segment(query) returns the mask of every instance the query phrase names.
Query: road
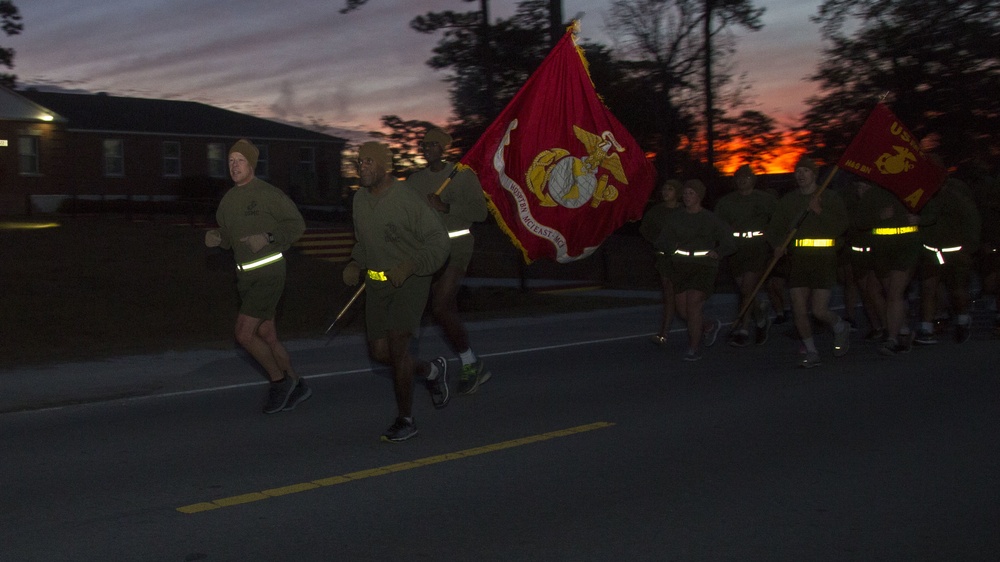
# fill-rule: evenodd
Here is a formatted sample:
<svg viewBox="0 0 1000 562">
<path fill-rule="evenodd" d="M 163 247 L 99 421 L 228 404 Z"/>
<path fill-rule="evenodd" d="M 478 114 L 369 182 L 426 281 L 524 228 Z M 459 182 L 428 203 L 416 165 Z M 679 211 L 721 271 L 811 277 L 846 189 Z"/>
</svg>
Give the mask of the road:
<svg viewBox="0 0 1000 562">
<path fill-rule="evenodd" d="M 293 359 L 315 390 L 314 397 L 293 411 L 267 416 L 260 413 L 264 384 L 237 352 L 211 357 L 174 356 L 61 367 L 19 375 L 0 373 L 3 486 L 0 490 L 0 561 L 551 560 L 997 560 L 1000 556 L 1000 387 L 996 367 L 998 343 L 982 329 L 966 344 L 945 343 L 887 359 L 856 337 L 847 357 L 833 359 L 829 334 L 817 335 L 826 363 L 812 370 L 797 369 L 798 345 L 777 328 L 765 346 L 736 349 L 717 343 L 700 362 L 683 362 L 684 332 L 674 333 L 665 349 L 648 343 L 658 308 L 639 307 L 595 313 L 483 322 L 470 326 L 473 340 L 495 375 L 475 396 L 454 396 L 448 408 L 436 412 L 420 387 L 414 411 L 421 435 L 403 444 L 386 444 L 377 439 L 395 415 L 388 373 L 370 368 L 360 341 L 350 336 L 294 346 Z M 428 327 L 416 351 L 426 357 L 445 352 L 439 335 Z M 48 389 L 37 397 L 26 390 L 26 381 Z"/>
</svg>

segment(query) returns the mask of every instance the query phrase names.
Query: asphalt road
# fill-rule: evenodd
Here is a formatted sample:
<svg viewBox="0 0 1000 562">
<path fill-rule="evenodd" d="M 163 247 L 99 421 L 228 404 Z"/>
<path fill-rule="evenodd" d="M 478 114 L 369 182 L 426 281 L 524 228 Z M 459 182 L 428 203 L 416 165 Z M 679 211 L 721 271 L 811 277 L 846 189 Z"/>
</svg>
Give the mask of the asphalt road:
<svg viewBox="0 0 1000 562">
<path fill-rule="evenodd" d="M 654 306 L 557 317 L 485 322 L 470 326 L 475 345 L 495 375 L 475 396 L 454 396 L 448 408 L 436 412 L 420 387 L 414 411 L 421 435 L 400 445 L 377 440 L 395 415 L 388 373 L 372 369 L 356 337 L 292 345 L 293 360 L 316 392 L 296 410 L 265 417 L 260 411 L 265 384 L 240 354 L 175 354 L 0 374 L 0 468 L 0 561 L 551 560 L 1000 560 L 1000 383 L 997 376 L 998 342 L 981 329 L 966 344 L 943 343 L 887 359 L 856 337 L 847 357 L 832 359 L 830 334 L 818 335 L 826 363 L 810 371 L 797 368 L 798 344 L 777 329 L 765 346 L 736 349 L 717 343 L 699 363 L 682 362 L 684 333 L 674 333 L 665 349 L 648 343 L 658 310 Z M 417 351 L 425 357 L 445 352 L 435 329 L 425 331 Z"/>
</svg>

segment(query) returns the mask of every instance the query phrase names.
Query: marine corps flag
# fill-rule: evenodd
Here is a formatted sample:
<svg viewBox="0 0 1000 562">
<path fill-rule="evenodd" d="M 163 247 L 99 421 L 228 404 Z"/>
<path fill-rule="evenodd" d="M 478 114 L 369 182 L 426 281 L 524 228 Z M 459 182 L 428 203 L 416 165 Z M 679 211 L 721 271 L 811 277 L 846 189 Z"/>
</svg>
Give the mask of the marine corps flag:
<svg viewBox="0 0 1000 562">
<path fill-rule="evenodd" d="M 587 257 L 616 229 L 627 221 L 640 219 L 654 184 L 655 173 L 637 143 L 605 106 L 596 93 L 581 49 L 576 46 L 573 25 L 504 110 L 461 161 L 477 174 L 497 222 L 522 252 L 526 263 L 545 257 L 563 263 Z"/>
<path fill-rule="evenodd" d="M 837 164 L 841 168 L 869 180 L 893 193 L 914 212 L 919 211 L 940 187 L 945 178 L 945 172 L 922 151 L 918 141 L 883 103 L 878 103 L 858 134 L 851 143 Z"/>
</svg>

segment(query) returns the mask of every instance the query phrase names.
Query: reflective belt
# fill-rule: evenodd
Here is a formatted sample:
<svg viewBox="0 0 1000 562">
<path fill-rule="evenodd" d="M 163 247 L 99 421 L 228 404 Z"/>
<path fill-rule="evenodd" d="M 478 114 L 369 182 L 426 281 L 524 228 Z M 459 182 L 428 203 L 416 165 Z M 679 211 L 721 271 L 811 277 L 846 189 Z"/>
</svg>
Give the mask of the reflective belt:
<svg viewBox="0 0 1000 562">
<path fill-rule="evenodd" d="M 453 231 L 448 232 L 449 238 L 454 238 L 466 235 L 471 234 L 470 229 L 465 229 L 461 230 Z"/>
<path fill-rule="evenodd" d="M 386 281 L 388 280 L 384 272 L 380 271 L 368 270 L 367 274 L 370 279 L 377 281 Z"/>
<path fill-rule="evenodd" d="M 749 231 L 745 232 L 733 232 L 733 236 L 737 238 L 753 238 L 762 236 L 765 234 L 761 231 Z"/>
<path fill-rule="evenodd" d="M 872 230 L 873 234 L 878 235 L 892 235 L 913 233 L 918 231 L 918 227 L 914 225 L 915 226 L 897 227 L 876 228 Z"/>
<path fill-rule="evenodd" d="M 677 255 L 688 256 L 700 257 L 705 256 L 710 252 L 708 251 L 687 251 L 678 249 L 673 252 Z"/>
<path fill-rule="evenodd" d="M 851 250 L 857 252 L 869 252 L 871 251 L 871 247 L 865 247 L 851 246 Z"/>
<path fill-rule="evenodd" d="M 278 261 L 282 259 L 283 255 L 280 252 L 263 258 L 241 264 L 237 264 L 237 269 L 244 272 L 259 268 Z"/>
<path fill-rule="evenodd" d="M 951 247 L 945 248 L 935 248 L 924 244 L 923 247 L 929 251 L 934 252 L 939 262 L 939 264 L 944 265 L 945 263 L 943 253 L 947 253 L 960 251 L 962 248 L 962 246 Z"/>
<path fill-rule="evenodd" d="M 795 247 L 833 247 L 835 244 L 835 240 L 831 239 L 795 239 Z"/>
</svg>

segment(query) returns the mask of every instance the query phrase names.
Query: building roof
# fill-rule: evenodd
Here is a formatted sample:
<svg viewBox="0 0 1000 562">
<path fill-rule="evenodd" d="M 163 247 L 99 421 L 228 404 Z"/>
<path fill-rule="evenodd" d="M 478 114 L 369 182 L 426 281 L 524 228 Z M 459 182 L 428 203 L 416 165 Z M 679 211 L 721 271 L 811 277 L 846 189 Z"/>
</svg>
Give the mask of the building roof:
<svg viewBox="0 0 1000 562">
<path fill-rule="evenodd" d="M 41 91 L 30 89 L 16 92 L 34 103 L 65 119 L 67 128 L 71 131 L 192 136 L 243 138 L 258 140 L 282 140 L 344 143 L 344 139 L 318 132 L 196 102 L 111 96 L 106 94 L 85 94 Z M 0 118 L 7 117 L 0 112 Z"/>
<path fill-rule="evenodd" d="M 53 115 L 53 112 L 7 88 L 0 87 L 0 120 L 49 122 L 52 121 L 66 121 L 57 115 Z"/>
</svg>

